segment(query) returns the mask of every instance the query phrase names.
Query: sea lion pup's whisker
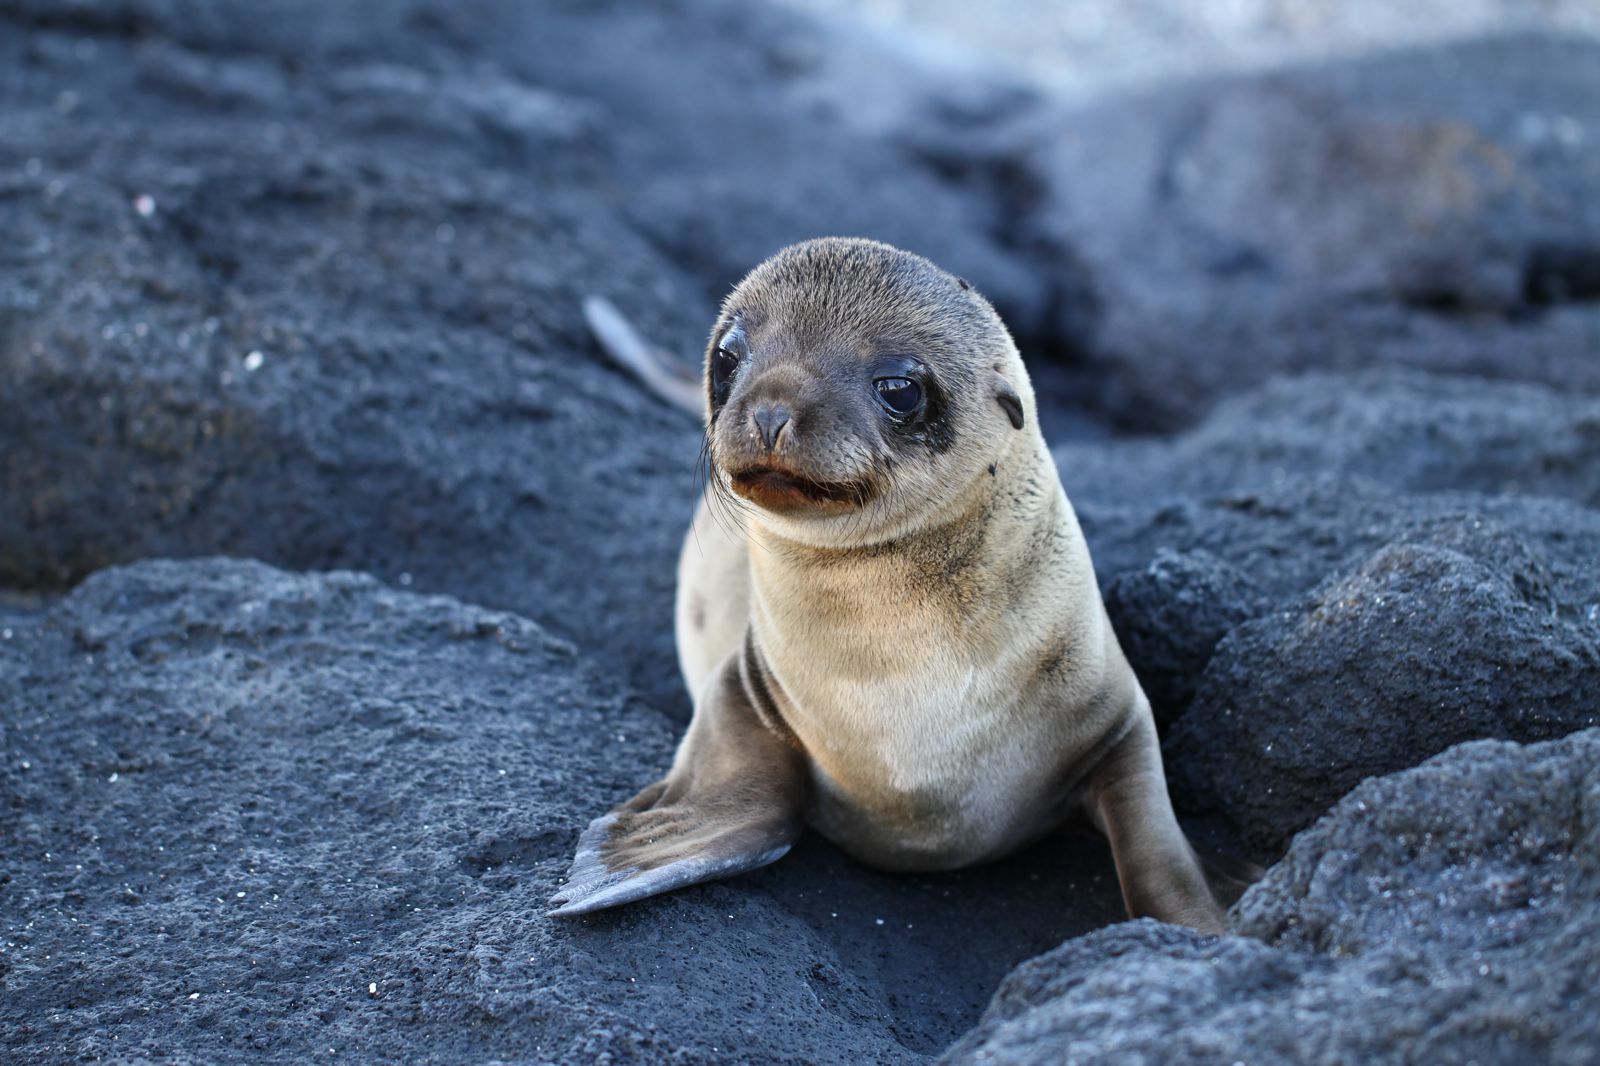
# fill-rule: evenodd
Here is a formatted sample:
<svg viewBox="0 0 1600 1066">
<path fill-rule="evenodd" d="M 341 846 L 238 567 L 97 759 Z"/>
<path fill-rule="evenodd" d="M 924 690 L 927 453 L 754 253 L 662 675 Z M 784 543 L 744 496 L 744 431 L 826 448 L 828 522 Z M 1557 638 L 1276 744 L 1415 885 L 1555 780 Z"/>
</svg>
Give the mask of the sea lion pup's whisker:
<svg viewBox="0 0 1600 1066">
<path fill-rule="evenodd" d="M 713 481 L 715 477 L 715 473 L 710 455 L 710 443 L 709 438 L 704 438 L 695 463 L 696 479 L 696 492 L 703 497 L 714 491 Z"/>
<path fill-rule="evenodd" d="M 1086 546 L 1040 431 L 1028 374 L 1004 325 L 978 292 L 920 258 L 872 241 L 827 239 L 790 247 L 756 268 L 727 298 L 709 339 L 698 402 L 710 405 L 696 472 L 704 478 L 694 524 L 710 523 L 680 556 L 676 623 L 679 657 L 696 710 L 667 776 L 586 829 L 560 913 L 577 914 L 775 861 L 797 837 L 804 821 L 858 859 L 887 870 L 943 870 L 1000 857 L 1073 817 L 1084 817 L 1109 838 L 1127 911 L 1220 932 L 1224 917 L 1171 811 L 1151 710 L 1107 620 Z M 651 348 L 601 316 L 599 325 L 638 362 Z M 780 539 L 815 550 L 750 550 Z"/>
<path fill-rule="evenodd" d="M 736 541 L 745 538 L 748 503 L 732 492 L 722 474 L 713 463 L 710 475 L 712 491 L 705 499 L 709 502 L 707 512 L 725 535 Z"/>
<path fill-rule="evenodd" d="M 743 515 L 741 509 L 743 502 L 728 491 L 722 476 L 716 467 L 711 450 L 711 440 L 709 434 L 703 438 L 697 462 L 697 487 L 703 500 L 707 501 L 707 514 L 720 531 L 732 538 L 737 539 L 743 536 Z"/>
<path fill-rule="evenodd" d="M 708 445 L 704 454 L 706 482 L 710 497 L 715 505 L 722 507 L 724 514 L 732 514 L 736 519 L 743 501 L 730 491 L 725 475 L 717 465 Z"/>
<path fill-rule="evenodd" d="M 702 499 L 709 490 L 708 479 L 710 438 L 703 435 L 700 448 L 695 462 L 693 475 L 695 495 L 697 499 Z M 691 522 L 690 529 L 696 548 L 703 556 L 704 552 L 699 540 L 699 527 L 697 522 Z"/>
</svg>

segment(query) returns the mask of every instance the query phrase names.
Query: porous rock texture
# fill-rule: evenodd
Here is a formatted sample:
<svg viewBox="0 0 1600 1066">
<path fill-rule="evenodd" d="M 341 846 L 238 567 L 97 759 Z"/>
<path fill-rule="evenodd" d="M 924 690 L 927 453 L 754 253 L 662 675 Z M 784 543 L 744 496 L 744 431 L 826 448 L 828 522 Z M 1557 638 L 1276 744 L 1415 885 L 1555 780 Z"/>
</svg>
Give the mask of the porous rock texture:
<svg viewBox="0 0 1600 1066">
<path fill-rule="evenodd" d="M 1593 978 L 1570 946 L 1594 915 L 1592 736 L 1600 699 L 1600 283 L 1596 276 L 1600 45 L 1547 38 L 1495 39 L 1166 89 L 1070 109 L 996 74 L 932 65 L 881 37 L 765 4 L 117 0 L 0 0 L 0 551 L 0 1048 L 26 1060 L 910 1061 L 960 1041 L 1009 967 L 1079 936 L 1018 971 L 960 1054 L 1052 1055 L 1063 1032 L 1093 1048 L 1276 1048 L 1248 1059 L 1504 1061 L 1595 1052 Z M 577 311 L 587 293 L 611 296 L 648 336 L 690 357 L 732 281 L 785 242 L 837 232 L 878 237 L 929 255 L 991 296 L 1021 342 L 1118 631 L 1158 710 L 1176 803 L 1197 839 L 1273 867 L 1217 942 L 1121 919 L 1105 845 L 1064 832 L 1003 863 L 937 877 L 881 877 L 811 836 L 771 869 L 572 923 L 542 916 L 581 825 L 663 771 L 689 704 L 676 674 L 669 621 L 674 555 L 693 503 L 698 429 L 600 358 Z M 1396 1003 L 1395 1024 L 1343 1040 L 1271 1027 L 1275 988 L 1312 1019 L 1359 1016 L 1356 996 Z M 1560 834 L 1558 783 L 1591 797 Z M 1527 1012 L 1480 1010 L 1495 989 Z"/>
<path fill-rule="evenodd" d="M 365 574 L 292 575 L 251 561 L 146 562 L 99 572 L 33 624 L 0 629 L 0 800 L 5 829 L 0 916 L 0 1048 L 19 1061 L 678 1061 L 910 1061 L 936 1051 L 965 1028 L 1011 963 L 1119 917 L 1114 875 L 1098 841 L 1063 841 L 994 867 L 936 878 L 871 875 L 815 841 L 767 871 L 575 922 L 544 917 L 583 823 L 661 773 L 670 759 L 675 724 L 598 677 L 573 647 L 519 616 L 388 588 Z"/>
<path fill-rule="evenodd" d="M 1489 737 L 1533 742 L 1600 723 L 1600 511 L 1593 505 L 1600 478 L 1600 398 L 1532 385 L 1387 371 L 1312 375 L 1271 385 L 1222 405 L 1196 429 L 1156 442 L 1058 447 L 1056 459 L 1092 546 L 1113 619 L 1167 729 L 1167 768 L 1181 806 L 1193 814 L 1221 812 L 1259 860 L 1278 855 L 1291 837 L 1363 778 L 1405 768 L 1460 741 Z"/>
<path fill-rule="evenodd" d="M 1147 921 L 1127 923 L 1082 937 L 1020 967 L 1007 978 L 982 1020 L 947 1056 L 951 1063 L 1140 1063 L 1291 1062 L 1588 1063 L 1600 1045 L 1600 866 L 1600 730 L 1587 730 L 1562 740 L 1527 746 L 1488 741 L 1466 744 L 1417 768 L 1363 784 L 1293 843 L 1285 857 L 1235 906 L 1232 936 L 1213 938 Z"/>
</svg>

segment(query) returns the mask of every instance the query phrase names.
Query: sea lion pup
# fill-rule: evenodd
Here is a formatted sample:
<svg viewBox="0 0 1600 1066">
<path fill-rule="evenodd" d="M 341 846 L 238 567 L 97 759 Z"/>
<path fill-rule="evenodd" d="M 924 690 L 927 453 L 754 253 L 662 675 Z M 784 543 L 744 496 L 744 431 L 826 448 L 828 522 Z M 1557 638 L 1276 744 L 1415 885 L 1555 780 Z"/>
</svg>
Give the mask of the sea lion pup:
<svg viewBox="0 0 1600 1066">
<path fill-rule="evenodd" d="M 726 299 L 707 348 L 702 391 L 711 479 L 680 557 L 676 620 L 679 659 L 696 708 L 668 775 L 588 826 L 552 914 L 573 916 L 755 868 L 782 857 L 807 823 L 861 862 L 890 871 L 942 871 L 1001 857 L 1079 815 L 1109 838 L 1128 912 L 1220 932 L 1224 916 L 1171 810 L 1150 707 L 1109 625 L 1084 540 L 1038 426 L 1030 380 L 1008 331 L 984 297 L 924 259 L 871 240 L 820 239 L 789 247 L 760 265 Z M 592 304 L 590 318 L 608 348 L 659 382 L 671 376 L 613 311 Z"/>
</svg>

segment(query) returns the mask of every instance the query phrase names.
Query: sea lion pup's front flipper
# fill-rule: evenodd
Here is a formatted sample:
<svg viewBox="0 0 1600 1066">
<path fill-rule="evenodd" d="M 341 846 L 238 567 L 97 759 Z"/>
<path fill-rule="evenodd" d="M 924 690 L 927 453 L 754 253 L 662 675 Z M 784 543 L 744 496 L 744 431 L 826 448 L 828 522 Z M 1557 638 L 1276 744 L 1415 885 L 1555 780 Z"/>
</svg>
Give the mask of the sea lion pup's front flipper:
<svg viewBox="0 0 1600 1066">
<path fill-rule="evenodd" d="M 1089 815 L 1110 841 L 1127 911 L 1131 917 L 1150 917 L 1210 933 L 1226 932 L 1226 918 L 1209 885 L 1199 859 L 1177 823 L 1168 793 L 1155 730 L 1147 712 L 1092 773 L 1088 795 Z"/>
<path fill-rule="evenodd" d="M 579 915 L 764 866 L 784 856 L 803 826 L 805 779 L 800 753 L 763 723 L 749 701 L 741 679 L 739 654 L 726 660 L 706 687 L 668 776 L 593 822 L 581 835 L 566 885 L 551 899 L 553 916 Z"/>
</svg>

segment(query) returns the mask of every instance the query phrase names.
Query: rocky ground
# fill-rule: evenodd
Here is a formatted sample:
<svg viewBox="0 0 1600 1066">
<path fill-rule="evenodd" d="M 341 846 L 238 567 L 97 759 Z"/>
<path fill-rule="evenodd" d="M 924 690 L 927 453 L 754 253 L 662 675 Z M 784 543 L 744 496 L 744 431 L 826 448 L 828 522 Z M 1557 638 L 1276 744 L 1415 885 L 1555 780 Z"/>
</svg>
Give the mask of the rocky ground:
<svg viewBox="0 0 1600 1066">
<path fill-rule="evenodd" d="M 29 1060 L 888 1061 L 1588 1061 L 1600 1053 L 1600 853 L 1600 207 L 1600 44 L 1524 35 L 1222 79 L 1078 105 L 792 11 L 709 0 L 663 5 L 0 0 L 0 448 L 0 1048 Z M 1218 940 L 1122 917 L 1104 845 L 1063 835 L 999 865 L 940 877 L 880 877 L 811 837 L 774 868 L 576 923 L 542 917 L 582 823 L 659 772 L 686 715 L 669 634 L 672 560 L 693 501 L 697 429 L 604 362 L 583 330 L 578 299 L 603 292 L 663 342 L 692 353 L 729 283 L 782 243 L 826 232 L 876 236 L 928 254 L 990 294 L 1024 345 L 1115 623 L 1159 710 L 1178 808 L 1199 839 L 1271 866 Z"/>
</svg>

